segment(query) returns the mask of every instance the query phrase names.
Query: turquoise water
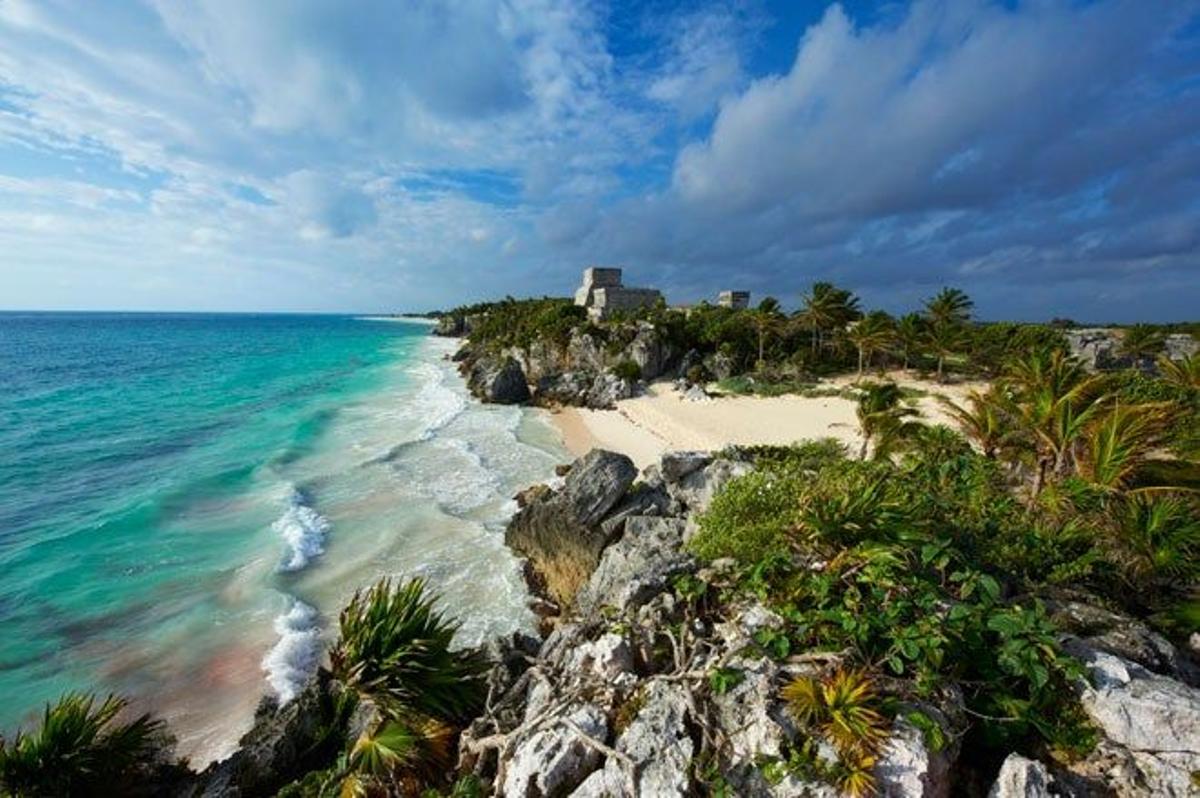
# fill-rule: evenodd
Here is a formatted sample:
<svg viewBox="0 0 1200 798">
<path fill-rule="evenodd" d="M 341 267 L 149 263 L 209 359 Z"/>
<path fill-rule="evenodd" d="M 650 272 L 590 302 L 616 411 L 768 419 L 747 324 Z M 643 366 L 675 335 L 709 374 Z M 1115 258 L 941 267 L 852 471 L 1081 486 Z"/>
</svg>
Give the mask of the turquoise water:
<svg viewBox="0 0 1200 798">
<path fill-rule="evenodd" d="M 337 610 L 355 589 L 384 574 L 424 575 L 444 593 L 446 608 L 463 620 L 463 637 L 473 640 L 531 623 L 516 563 L 501 542 L 514 490 L 548 476 L 563 452 L 543 419 L 524 410 L 471 404 L 444 356 L 451 348 L 418 324 L 340 317 L 75 314 L 0 314 L 0 731 L 9 731 L 67 688 L 118 690 L 167 717 L 185 753 L 200 761 L 223 754 L 251 719 L 254 704 L 265 691 L 286 700 L 316 664 Z"/>
</svg>

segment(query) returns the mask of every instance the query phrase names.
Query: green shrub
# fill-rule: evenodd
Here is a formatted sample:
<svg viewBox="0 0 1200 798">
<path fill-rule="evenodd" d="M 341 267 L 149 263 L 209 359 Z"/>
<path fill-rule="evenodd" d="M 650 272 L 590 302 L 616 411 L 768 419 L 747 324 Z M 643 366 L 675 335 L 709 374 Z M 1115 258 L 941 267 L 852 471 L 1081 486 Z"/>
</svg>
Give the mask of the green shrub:
<svg viewBox="0 0 1200 798">
<path fill-rule="evenodd" d="M 700 517 L 698 533 L 689 544 L 692 551 L 703 560 L 711 560 L 723 557 L 733 557 L 743 564 L 749 564 L 786 550 L 787 544 L 785 533 L 793 524 L 803 476 L 798 474 L 782 474 L 770 471 L 755 471 L 733 481 L 715 497 L 708 511 Z"/>
<path fill-rule="evenodd" d="M 642 375 L 641 367 L 636 362 L 627 359 L 619 362 L 611 367 L 610 371 L 617 377 L 630 382 L 636 382 L 640 380 Z"/>
</svg>

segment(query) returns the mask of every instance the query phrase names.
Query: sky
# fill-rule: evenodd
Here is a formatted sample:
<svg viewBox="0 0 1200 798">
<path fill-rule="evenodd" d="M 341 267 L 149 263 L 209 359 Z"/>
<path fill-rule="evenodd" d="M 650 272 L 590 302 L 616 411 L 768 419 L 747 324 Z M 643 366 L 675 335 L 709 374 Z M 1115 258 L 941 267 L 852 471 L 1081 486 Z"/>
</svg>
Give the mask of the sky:
<svg viewBox="0 0 1200 798">
<path fill-rule="evenodd" d="M 866 305 L 902 313 L 947 284 L 969 291 L 983 319 L 1123 321 L 1200 319 L 1200 0 L 920 0 L 913 2 L 542 0 L 124 0 L 0 0 L 0 309 L 79 309 L 361 312 L 417 311 L 508 295 L 568 295 L 587 265 L 623 266 L 626 284 L 660 287 L 672 302 L 695 302 L 730 288 L 777 296 L 788 307 L 816 279 L 855 289 Z"/>
</svg>

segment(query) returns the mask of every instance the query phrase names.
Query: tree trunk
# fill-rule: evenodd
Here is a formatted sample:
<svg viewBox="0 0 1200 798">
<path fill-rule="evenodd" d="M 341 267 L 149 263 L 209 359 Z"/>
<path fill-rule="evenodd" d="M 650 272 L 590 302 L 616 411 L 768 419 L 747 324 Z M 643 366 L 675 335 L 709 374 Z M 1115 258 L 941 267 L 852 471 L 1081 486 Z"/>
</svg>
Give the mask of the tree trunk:
<svg viewBox="0 0 1200 798">
<path fill-rule="evenodd" d="M 862 442 L 859 453 L 859 460 L 866 460 L 870 440 L 869 436 L 864 433 Z"/>
<path fill-rule="evenodd" d="M 944 381 L 944 356 L 939 354 L 937 362 L 937 381 L 940 383 Z"/>
<path fill-rule="evenodd" d="M 861 345 L 858 349 L 858 374 L 857 378 L 860 383 L 862 379 L 864 370 L 864 351 Z"/>
<path fill-rule="evenodd" d="M 758 359 L 759 363 L 762 363 L 764 359 L 764 345 L 765 333 L 764 329 L 759 331 Z"/>
</svg>

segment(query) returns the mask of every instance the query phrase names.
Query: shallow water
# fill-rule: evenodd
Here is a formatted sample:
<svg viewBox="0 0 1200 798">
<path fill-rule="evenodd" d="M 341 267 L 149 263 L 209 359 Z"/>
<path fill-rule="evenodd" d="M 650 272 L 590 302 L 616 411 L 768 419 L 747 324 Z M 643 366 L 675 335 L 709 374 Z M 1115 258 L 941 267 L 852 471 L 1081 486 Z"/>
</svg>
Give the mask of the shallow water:
<svg viewBox="0 0 1200 798">
<path fill-rule="evenodd" d="M 286 699 L 317 664 L 338 610 L 355 590 L 382 575 L 424 575 L 440 593 L 468 643 L 532 623 L 517 565 L 501 539 L 516 489 L 552 475 L 553 464 L 565 458 L 554 431 L 536 412 L 472 403 L 445 356 L 454 344 L 430 337 L 422 325 L 340 317 L 75 314 L 0 314 L 0 607 L 0 732 L 9 732 L 66 689 L 117 690 L 167 717 L 183 751 L 197 763 L 228 752 L 266 690 Z"/>
</svg>

